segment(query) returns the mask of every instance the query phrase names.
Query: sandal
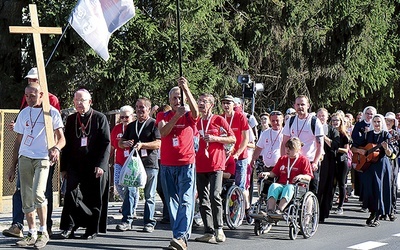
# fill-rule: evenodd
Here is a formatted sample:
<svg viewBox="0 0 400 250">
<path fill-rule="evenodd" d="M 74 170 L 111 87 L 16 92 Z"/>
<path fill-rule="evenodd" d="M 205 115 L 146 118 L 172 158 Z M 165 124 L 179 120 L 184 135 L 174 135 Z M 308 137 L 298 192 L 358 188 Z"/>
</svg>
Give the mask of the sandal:
<svg viewBox="0 0 400 250">
<path fill-rule="evenodd" d="M 375 220 L 367 226 L 371 227 L 378 227 L 380 224 L 379 220 Z"/>
</svg>

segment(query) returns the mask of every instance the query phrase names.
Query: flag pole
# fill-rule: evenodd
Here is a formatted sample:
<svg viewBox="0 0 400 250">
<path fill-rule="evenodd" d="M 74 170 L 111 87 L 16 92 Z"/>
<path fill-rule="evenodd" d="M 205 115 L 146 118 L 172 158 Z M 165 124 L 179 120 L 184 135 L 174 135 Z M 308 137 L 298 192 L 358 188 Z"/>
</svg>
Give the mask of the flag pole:
<svg viewBox="0 0 400 250">
<path fill-rule="evenodd" d="M 70 25 L 69 21 L 68 23 L 67 21 L 67 25 L 64 30 L 57 43 L 50 56 L 47 60 L 45 66 L 46 68 L 47 66 L 52 58 L 52 57 L 54 54 L 60 43 L 62 38 L 64 37 L 65 33 L 69 27 Z"/>
<path fill-rule="evenodd" d="M 178 54 L 179 70 L 179 74 L 181 78 L 183 76 L 182 67 L 182 51 L 181 38 L 180 19 L 180 7 L 179 0 L 176 0 L 177 12 L 177 23 L 178 41 Z M 181 104 L 183 107 L 184 103 L 183 88 L 180 89 L 181 95 Z"/>
</svg>

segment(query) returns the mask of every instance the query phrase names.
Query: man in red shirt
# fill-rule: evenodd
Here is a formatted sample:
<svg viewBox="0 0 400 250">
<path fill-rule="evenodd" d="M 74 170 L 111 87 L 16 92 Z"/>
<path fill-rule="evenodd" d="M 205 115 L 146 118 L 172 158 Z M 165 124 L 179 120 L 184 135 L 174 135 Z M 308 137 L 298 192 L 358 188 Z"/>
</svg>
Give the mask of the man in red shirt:
<svg viewBox="0 0 400 250">
<path fill-rule="evenodd" d="M 155 126 L 157 126 L 161 135 L 161 180 L 166 202 L 169 206 L 170 222 L 173 234 L 173 238 L 170 242 L 170 248 L 174 249 L 183 250 L 187 250 L 187 242 L 191 233 L 191 229 L 194 213 L 195 190 L 194 186 L 195 178 L 195 169 L 194 165 L 195 159 L 194 141 L 193 140 L 195 128 L 199 113 L 197 104 L 188 87 L 188 81 L 183 77 L 178 78 L 178 86 L 171 89 L 169 93 L 169 100 L 172 111 L 158 112 Z M 191 111 L 187 111 L 181 104 L 181 99 L 186 97 Z M 185 96 L 181 96 L 181 88 Z"/>
<path fill-rule="evenodd" d="M 236 140 L 233 132 L 224 118 L 218 115 L 212 115 L 212 109 L 215 104 L 215 98 L 210 94 L 202 94 L 198 99 L 198 104 L 201 117 L 197 124 L 197 128 L 200 134 L 199 149 L 196 155 L 197 189 L 199 199 L 200 211 L 203 221 L 205 231 L 204 235 L 195 239 L 197 241 L 210 243 L 223 242 L 226 240 L 223 230 L 223 205 L 221 195 L 222 190 L 223 172 L 225 168 L 226 155 L 225 154 L 224 144 L 233 144 Z"/>
<path fill-rule="evenodd" d="M 230 128 L 232 129 L 236 138 L 236 142 L 234 146 L 229 150 L 228 154 L 232 155 L 236 162 L 235 183 L 238 186 L 242 189 L 245 196 L 246 208 L 246 219 L 250 225 L 252 218 L 250 217 L 248 212 L 250 207 L 250 204 L 248 192 L 246 192 L 247 168 L 248 163 L 247 156 L 247 148 L 249 140 L 249 129 L 250 129 L 247 118 L 242 112 L 238 112 L 234 111 L 234 98 L 230 95 L 226 95 L 228 96 L 223 97 L 221 101 L 224 112 L 222 115 L 228 123 Z"/>
</svg>

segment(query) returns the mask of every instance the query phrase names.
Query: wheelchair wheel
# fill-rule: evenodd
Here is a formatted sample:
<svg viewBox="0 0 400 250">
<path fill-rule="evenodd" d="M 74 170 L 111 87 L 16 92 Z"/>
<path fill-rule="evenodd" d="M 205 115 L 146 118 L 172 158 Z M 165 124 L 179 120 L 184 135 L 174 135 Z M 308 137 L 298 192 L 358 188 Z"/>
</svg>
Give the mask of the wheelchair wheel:
<svg viewBox="0 0 400 250">
<path fill-rule="evenodd" d="M 318 227 L 319 211 L 319 206 L 317 198 L 312 192 L 307 192 L 304 196 L 304 197 L 302 201 L 300 215 L 300 219 L 299 223 L 300 225 L 300 229 L 302 233 L 304 238 L 309 238 L 313 236 L 316 232 Z"/>
<path fill-rule="evenodd" d="M 291 240 L 295 240 L 297 237 L 298 233 L 298 229 L 295 227 L 297 226 L 292 223 L 290 223 L 289 228 L 289 236 Z"/>
<path fill-rule="evenodd" d="M 227 225 L 230 229 L 235 229 L 241 225 L 245 214 L 245 206 L 243 192 L 238 186 L 234 185 L 229 188 L 229 189 L 226 196 L 225 205 L 225 217 Z"/>
</svg>

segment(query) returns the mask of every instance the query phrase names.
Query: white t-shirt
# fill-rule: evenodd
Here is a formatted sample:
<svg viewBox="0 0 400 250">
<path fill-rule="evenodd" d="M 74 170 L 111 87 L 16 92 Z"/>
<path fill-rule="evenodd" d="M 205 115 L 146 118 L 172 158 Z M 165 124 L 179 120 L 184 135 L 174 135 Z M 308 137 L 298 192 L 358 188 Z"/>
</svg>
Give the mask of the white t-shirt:
<svg viewBox="0 0 400 250">
<path fill-rule="evenodd" d="M 248 117 L 248 121 L 250 128 L 253 128 L 257 126 L 258 124 L 257 120 L 254 115 L 251 114 L 248 116 L 248 113 L 244 113 L 244 114 L 246 118 Z"/>
<path fill-rule="evenodd" d="M 262 155 L 265 166 L 275 166 L 276 163 L 280 157 L 280 148 L 282 143 L 283 137 L 283 135 L 282 130 L 274 130 L 270 128 L 261 133 L 260 137 L 257 143 L 257 147 L 262 148 L 261 155 Z"/>
<path fill-rule="evenodd" d="M 290 138 L 294 137 L 298 137 L 304 145 L 301 150 L 301 154 L 306 157 L 311 161 L 313 161 L 315 156 L 316 150 L 316 137 L 324 136 L 324 131 L 323 126 L 319 119 L 316 119 L 315 130 L 315 136 L 312 131 L 311 126 L 312 115 L 308 115 L 305 119 L 298 119 L 297 114 L 294 119 L 293 123 L 289 129 L 290 120 L 286 121 L 283 131 L 283 135 L 289 136 Z"/>
<path fill-rule="evenodd" d="M 33 159 L 49 159 L 48 154 L 48 149 L 47 145 L 44 118 L 42 108 L 38 108 L 26 107 L 20 112 L 18 116 L 14 127 L 14 131 L 19 134 L 23 135 L 21 143 L 19 150 L 19 156 L 24 156 Z M 51 106 L 50 109 L 50 114 L 52 119 L 53 131 L 59 128 L 63 128 L 63 124 L 61 116 L 58 110 Z"/>
</svg>

